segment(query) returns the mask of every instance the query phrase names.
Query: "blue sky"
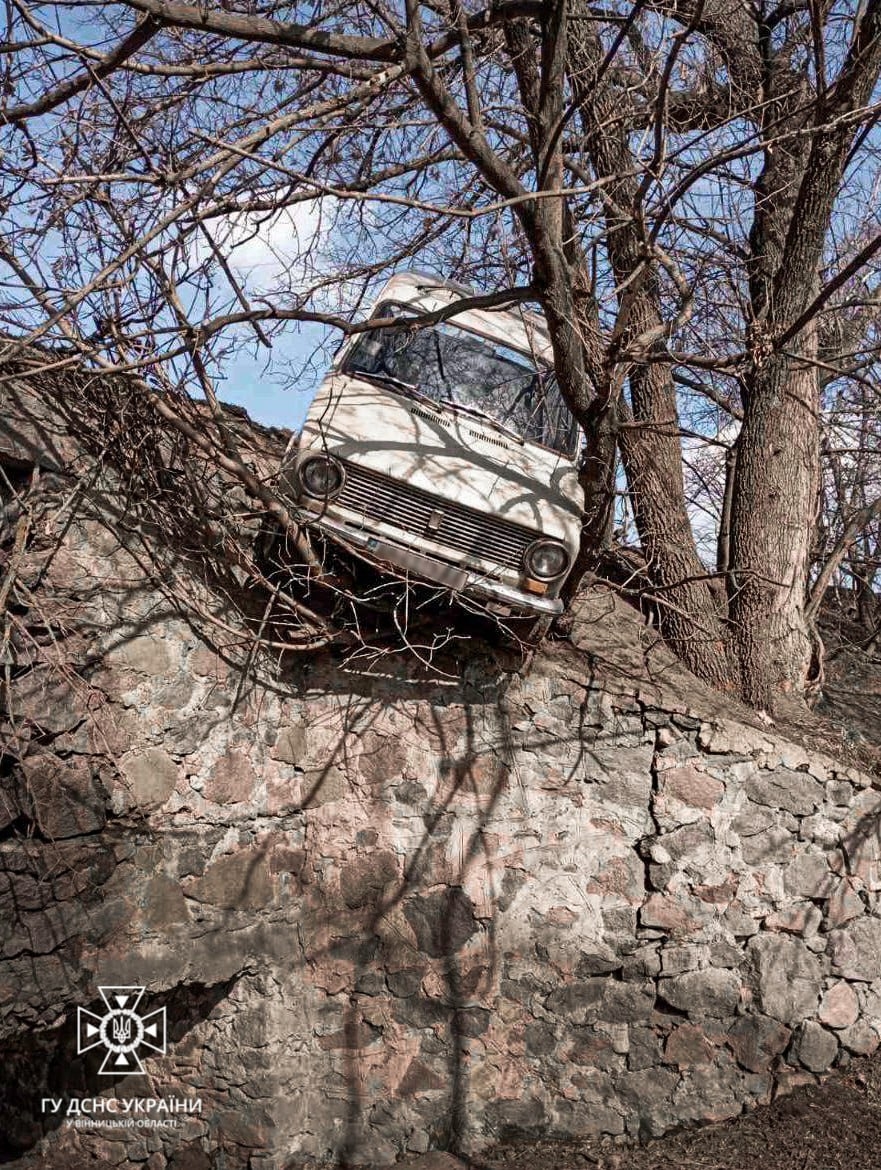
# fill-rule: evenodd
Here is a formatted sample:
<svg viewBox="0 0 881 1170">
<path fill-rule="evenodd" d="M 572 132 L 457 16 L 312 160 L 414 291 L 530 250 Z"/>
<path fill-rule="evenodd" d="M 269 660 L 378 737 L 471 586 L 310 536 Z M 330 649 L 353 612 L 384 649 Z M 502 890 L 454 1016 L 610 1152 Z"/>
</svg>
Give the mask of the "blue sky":
<svg viewBox="0 0 881 1170">
<path fill-rule="evenodd" d="M 325 327 L 309 323 L 297 325 L 289 323 L 287 329 L 273 339 L 271 351 L 244 338 L 235 356 L 223 364 L 218 381 L 218 391 L 222 400 L 244 407 L 254 419 L 264 424 L 297 430 L 301 425 L 334 345 L 330 346 L 323 365 L 321 353 L 314 353 L 327 339 L 334 340 Z"/>
<path fill-rule="evenodd" d="M 213 371 L 220 399 L 245 407 L 253 418 L 264 424 L 298 429 L 341 338 L 338 332 L 318 323 L 289 321 L 263 327 L 271 342 L 271 349 L 261 344 L 251 326 L 239 326 L 226 335 Z M 333 232 L 333 217 L 324 205 L 335 200 L 309 200 L 283 210 L 273 216 L 232 216 L 210 223 L 213 236 L 220 243 L 240 287 L 255 307 L 270 302 L 284 308 L 309 290 L 311 283 L 335 269 L 327 251 Z M 345 310 L 346 286 L 340 290 L 318 295 L 318 310 Z M 216 272 L 216 306 L 221 312 L 240 308 L 231 299 L 226 281 Z"/>
</svg>

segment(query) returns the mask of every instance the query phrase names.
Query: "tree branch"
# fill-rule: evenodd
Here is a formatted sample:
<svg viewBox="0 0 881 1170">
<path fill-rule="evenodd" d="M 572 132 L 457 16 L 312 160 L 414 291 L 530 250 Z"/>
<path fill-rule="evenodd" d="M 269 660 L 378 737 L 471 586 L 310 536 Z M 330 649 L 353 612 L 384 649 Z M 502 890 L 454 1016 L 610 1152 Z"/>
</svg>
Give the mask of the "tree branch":
<svg viewBox="0 0 881 1170">
<path fill-rule="evenodd" d="M 36 101 L 0 110 L 0 123 L 17 124 L 34 117 L 48 113 L 93 84 L 96 79 L 103 79 L 115 71 L 121 64 L 140 50 L 160 31 L 161 24 L 149 15 L 140 20 L 134 29 L 111 51 L 81 73 L 45 93 Z"/>
</svg>

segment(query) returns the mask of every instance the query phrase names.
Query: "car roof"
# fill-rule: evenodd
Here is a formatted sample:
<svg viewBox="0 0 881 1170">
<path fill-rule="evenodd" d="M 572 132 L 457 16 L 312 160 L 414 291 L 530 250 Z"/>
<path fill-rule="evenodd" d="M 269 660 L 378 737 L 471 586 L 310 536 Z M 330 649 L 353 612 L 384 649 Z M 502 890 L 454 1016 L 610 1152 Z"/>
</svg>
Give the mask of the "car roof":
<svg viewBox="0 0 881 1170">
<path fill-rule="evenodd" d="M 523 310 L 519 305 L 513 303 L 493 310 L 471 309 L 456 315 L 449 320 L 498 342 L 534 356 L 552 364 L 553 358 L 546 322 L 541 315 Z M 425 312 L 430 312 L 464 298 L 476 295 L 474 291 L 459 283 L 418 271 L 410 270 L 394 274 L 382 289 L 376 304 L 394 299 L 409 304 Z"/>
</svg>

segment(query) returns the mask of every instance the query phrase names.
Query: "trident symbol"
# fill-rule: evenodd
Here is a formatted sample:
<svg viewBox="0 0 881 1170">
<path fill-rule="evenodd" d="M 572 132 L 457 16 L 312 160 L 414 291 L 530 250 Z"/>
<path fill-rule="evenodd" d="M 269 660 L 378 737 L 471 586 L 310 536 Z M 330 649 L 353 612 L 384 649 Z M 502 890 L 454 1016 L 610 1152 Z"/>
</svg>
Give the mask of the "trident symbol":
<svg viewBox="0 0 881 1170">
<path fill-rule="evenodd" d="M 98 1076 L 119 1076 L 145 1072 L 137 1052 L 141 1048 L 163 1055 L 166 1053 L 166 1011 L 165 1006 L 143 1015 L 138 1009 L 146 988 L 130 986 L 102 986 L 98 988 L 106 1010 L 103 1015 L 81 1008 L 77 1008 L 77 1054 L 83 1054 L 101 1045 L 106 1051 Z"/>
<path fill-rule="evenodd" d="M 112 1022 L 112 1032 L 114 1041 L 119 1044 L 125 1044 L 131 1039 L 131 1019 L 117 1015 Z"/>
</svg>

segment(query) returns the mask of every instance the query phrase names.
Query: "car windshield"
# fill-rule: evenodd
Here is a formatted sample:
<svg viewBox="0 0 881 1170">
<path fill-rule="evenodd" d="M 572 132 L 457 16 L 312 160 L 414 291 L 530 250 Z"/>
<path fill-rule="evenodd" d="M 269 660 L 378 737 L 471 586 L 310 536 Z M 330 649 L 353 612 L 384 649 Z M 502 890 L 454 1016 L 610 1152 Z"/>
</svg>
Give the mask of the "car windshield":
<svg viewBox="0 0 881 1170">
<path fill-rule="evenodd" d="M 360 372 L 387 381 L 390 385 L 413 390 L 439 404 L 449 404 L 488 418 L 526 440 L 537 442 L 572 457 L 575 451 L 576 431 L 573 419 L 564 402 L 551 368 L 516 350 L 447 323 L 414 330 L 403 324 L 363 333 L 350 352 L 343 368 L 348 373 Z M 389 303 L 378 307 L 376 316 L 405 318 L 409 311 L 405 306 Z"/>
</svg>

